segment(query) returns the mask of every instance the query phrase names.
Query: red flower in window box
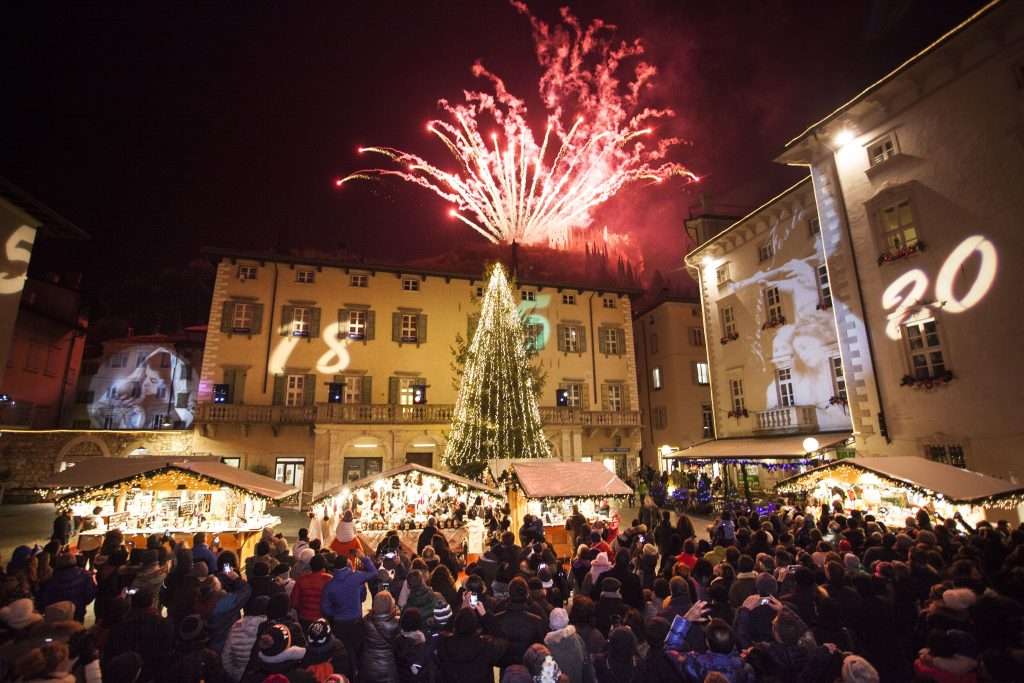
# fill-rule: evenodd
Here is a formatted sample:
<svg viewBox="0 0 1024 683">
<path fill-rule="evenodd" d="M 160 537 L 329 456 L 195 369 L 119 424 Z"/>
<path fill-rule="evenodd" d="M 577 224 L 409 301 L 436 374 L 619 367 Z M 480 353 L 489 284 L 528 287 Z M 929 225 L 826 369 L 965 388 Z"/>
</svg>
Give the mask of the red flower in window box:
<svg viewBox="0 0 1024 683">
<path fill-rule="evenodd" d="M 903 247 L 898 250 L 885 252 L 879 256 L 877 261 L 878 265 L 902 259 L 919 252 L 925 251 L 926 247 L 925 243 L 920 241 L 912 245 Z"/>
<path fill-rule="evenodd" d="M 725 345 L 731 341 L 737 340 L 739 337 L 738 333 L 734 333 L 736 332 L 722 336 L 719 342 L 723 345 Z"/>
<path fill-rule="evenodd" d="M 737 418 L 744 417 L 748 417 L 749 413 L 747 409 L 743 408 L 738 411 L 732 410 L 728 411 L 728 417 L 733 417 Z"/>
<path fill-rule="evenodd" d="M 779 327 L 786 324 L 786 319 L 784 315 L 775 318 L 771 318 L 762 325 L 761 329 L 763 330 L 771 328 Z"/>
<path fill-rule="evenodd" d="M 938 375 L 921 378 L 917 378 L 910 375 L 904 375 L 899 385 L 928 390 L 947 384 L 955 378 L 954 374 L 951 371 L 947 370 Z"/>
</svg>

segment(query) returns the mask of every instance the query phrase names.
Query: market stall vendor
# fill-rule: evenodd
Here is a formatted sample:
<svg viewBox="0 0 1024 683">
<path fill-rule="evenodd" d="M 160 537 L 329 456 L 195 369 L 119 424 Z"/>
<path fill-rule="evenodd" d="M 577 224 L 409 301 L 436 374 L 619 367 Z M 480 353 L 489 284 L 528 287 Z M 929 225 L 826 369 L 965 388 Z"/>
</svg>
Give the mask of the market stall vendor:
<svg viewBox="0 0 1024 683">
<path fill-rule="evenodd" d="M 196 532 L 207 532 L 221 548 L 249 551 L 263 530 L 278 525 L 281 519 L 266 513 L 267 502 L 280 500 L 296 493 L 296 489 L 272 479 L 223 464 L 218 458 L 174 456 L 160 457 L 95 457 L 80 461 L 75 466 L 55 474 L 43 484 L 47 494 L 56 493 L 56 506 L 71 512 L 75 517 L 90 523 L 79 523 L 79 547 L 92 548 L 108 529 L 119 529 L 125 536 L 126 541 L 144 549 L 148 535 L 167 534 L 188 545 Z"/>
<path fill-rule="evenodd" d="M 872 514 L 885 525 L 900 527 L 920 509 L 942 519 L 959 517 L 971 524 L 989 518 L 1009 518 L 1019 520 L 1024 496 L 1024 487 L 961 468 L 915 456 L 893 456 L 842 459 L 779 482 L 775 489 L 779 494 L 803 496 L 808 512 L 818 515 L 823 505 L 832 508 L 838 506 L 847 511 L 858 510 Z"/>
</svg>

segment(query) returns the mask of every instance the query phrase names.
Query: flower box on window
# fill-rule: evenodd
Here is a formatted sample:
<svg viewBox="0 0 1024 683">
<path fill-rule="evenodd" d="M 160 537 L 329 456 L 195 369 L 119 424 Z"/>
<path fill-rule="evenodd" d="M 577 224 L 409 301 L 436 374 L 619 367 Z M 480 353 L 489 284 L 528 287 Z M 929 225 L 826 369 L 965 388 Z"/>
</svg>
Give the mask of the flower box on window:
<svg viewBox="0 0 1024 683">
<path fill-rule="evenodd" d="M 829 406 L 840 405 L 844 406 L 844 407 L 848 405 L 848 399 L 837 395 L 833 395 L 828 402 Z"/>
<path fill-rule="evenodd" d="M 833 302 L 823 302 L 816 305 L 816 310 L 827 310 L 833 307 Z"/>
<path fill-rule="evenodd" d="M 925 251 L 926 247 L 924 242 L 919 241 L 912 245 L 905 246 L 897 250 L 885 252 L 879 256 L 877 261 L 878 265 L 902 259 L 917 253 Z"/>
<path fill-rule="evenodd" d="M 914 377 L 911 375 L 904 375 L 900 383 L 901 386 L 908 386 L 921 389 L 929 390 L 933 388 L 947 384 L 955 378 L 952 371 L 947 370 L 937 375 L 921 378 Z"/>
<path fill-rule="evenodd" d="M 720 340 L 721 345 L 725 345 L 731 341 L 739 339 L 738 333 L 731 333 L 724 335 Z"/>
<path fill-rule="evenodd" d="M 737 418 L 744 417 L 749 417 L 749 410 L 743 408 L 739 410 L 730 410 L 728 413 L 728 417 L 733 417 Z"/>
<path fill-rule="evenodd" d="M 769 319 L 762 325 L 761 329 L 763 330 L 772 328 L 779 327 L 786 324 L 786 320 L 785 316 L 778 316 L 778 317 Z"/>
</svg>

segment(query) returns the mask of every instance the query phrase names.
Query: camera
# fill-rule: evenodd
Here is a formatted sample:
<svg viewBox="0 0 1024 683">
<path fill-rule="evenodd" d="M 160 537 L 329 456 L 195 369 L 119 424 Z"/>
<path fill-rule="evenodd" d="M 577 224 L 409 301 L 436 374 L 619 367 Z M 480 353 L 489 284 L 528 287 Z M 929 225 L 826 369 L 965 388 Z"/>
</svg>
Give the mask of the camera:
<svg viewBox="0 0 1024 683">
<path fill-rule="evenodd" d="M 139 589 L 133 588 L 128 588 L 126 592 L 127 595 L 133 595 L 137 594 L 138 590 Z"/>
<path fill-rule="evenodd" d="M 761 606 L 766 606 L 770 604 L 770 599 L 767 597 L 762 597 L 759 602 L 760 607 Z"/>
<path fill-rule="evenodd" d="M 474 593 L 470 593 L 469 599 L 469 603 L 471 607 L 476 607 L 479 601 L 479 600 L 478 596 Z"/>
<path fill-rule="evenodd" d="M 395 552 L 389 552 L 384 554 L 384 558 L 389 559 L 393 559 L 397 556 Z"/>
</svg>

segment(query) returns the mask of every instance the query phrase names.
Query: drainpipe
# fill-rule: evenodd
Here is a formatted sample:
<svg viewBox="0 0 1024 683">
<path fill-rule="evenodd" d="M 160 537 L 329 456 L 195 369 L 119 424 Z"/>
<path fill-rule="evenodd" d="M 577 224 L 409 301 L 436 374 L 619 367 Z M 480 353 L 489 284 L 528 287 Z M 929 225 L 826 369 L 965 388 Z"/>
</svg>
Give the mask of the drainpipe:
<svg viewBox="0 0 1024 683">
<path fill-rule="evenodd" d="M 599 341 L 596 330 L 594 328 L 593 301 L 595 292 L 591 292 L 588 302 L 589 320 L 589 325 L 591 332 L 591 346 L 592 371 L 594 380 L 593 385 L 593 404 L 598 406 L 598 379 L 596 369 L 596 354 L 595 347 Z"/>
<path fill-rule="evenodd" d="M 267 325 L 267 334 L 266 353 L 264 365 L 264 373 L 262 391 L 265 395 L 267 391 L 269 374 L 269 361 L 271 353 L 272 340 L 274 336 L 273 322 L 276 308 L 276 300 L 278 285 L 278 266 L 276 262 L 274 264 L 274 274 L 270 307 Z"/>
</svg>

